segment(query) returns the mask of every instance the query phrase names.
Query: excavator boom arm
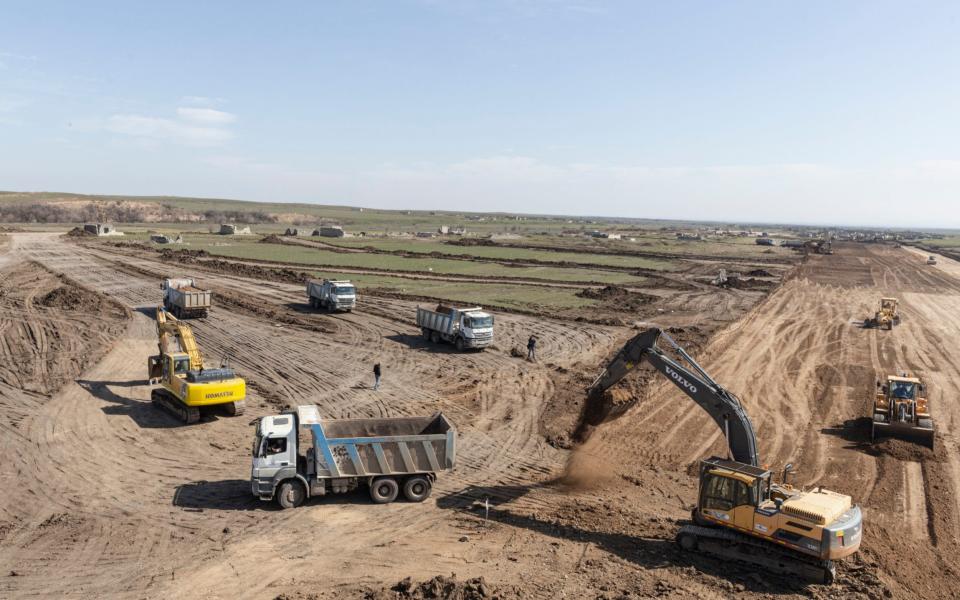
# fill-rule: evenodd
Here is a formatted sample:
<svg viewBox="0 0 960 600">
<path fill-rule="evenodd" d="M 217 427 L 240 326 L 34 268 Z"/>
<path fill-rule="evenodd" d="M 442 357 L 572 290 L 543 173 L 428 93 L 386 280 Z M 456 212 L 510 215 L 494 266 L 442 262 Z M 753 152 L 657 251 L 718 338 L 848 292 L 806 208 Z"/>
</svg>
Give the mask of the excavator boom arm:
<svg viewBox="0 0 960 600">
<path fill-rule="evenodd" d="M 621 380 L 644 359 L 708 413 L 726 437 L 733 460 L 754 466 L 760 464 L 753 425 L 738 398 L 717 384 L 671 337 L 658 328 L 651 328 L 637 335 L 625 344 L 608 364 L 589 389 L 590 396 L 595 398 L 601 396 L 611 387 Z M 669 357 L 656 346 L 660 337 L 666 338 L 688 366 Z"/>
<path fill-rule="evenodd" d="M 190 359 L 190 370 L 202 370 L 204 365 L 202 354 L 197 344 L 190 326 L 178 320 L 170 314 L 161 306 L 157 310 L 157 316 L 156 321 L 157 325 L 159 350 L 162 355 L 172 352 L 170 347 L 172 340 L 176 340 L 180 351 L 187 353 Z"/>
</svg>

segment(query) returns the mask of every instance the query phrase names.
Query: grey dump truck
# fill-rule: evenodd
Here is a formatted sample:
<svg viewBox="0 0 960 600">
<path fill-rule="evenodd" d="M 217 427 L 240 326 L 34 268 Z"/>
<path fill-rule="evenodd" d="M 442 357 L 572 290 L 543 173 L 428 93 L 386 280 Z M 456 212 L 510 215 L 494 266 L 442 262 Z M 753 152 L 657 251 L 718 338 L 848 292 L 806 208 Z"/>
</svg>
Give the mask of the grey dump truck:
<svg viewBox="0 0 960 600">
<path fill-rule="evenodd" d="M 352 311 L 356 304 L 356 288 L 349 280 L 334 280 L 324 279 L 320 281 L 312 280 L 307 282 L 306 293 L 311 307 L 315 309 L 321 309 L 333 311 Z"/>
<path fill-rule="evenodd" d="M 443 341 L 454 344 L 458 350 L 469 349 L 483 349 L 493 343 L 494 325 L 494 317 L 479 307 L 461 308 L 447 306 L 440 304 L 435 311 L 417 306 L 417 325 L 421 330 L 424 339 L 437 343 Z"/>
<path fill-rule="evenodd" d="M 365 485 L 374 503 L 383 504 L 393 502 L 401 493 L 410 502 L 421 502 L 428 498 L 438 472 L 454 468 L 456 451 L 456 428 L 441 412 L 425 417 L 374 418 L 333 420 L 321 418 L 317 406 L 307 405 L 276 415 L 258 419 L 252 453 L 251 490 L 253 495 L 264 501 L 276 500 L 282 508 L 295 508 L 311 497 L 350 492 Z M 303 454 L 299 450 L 302 444 L 307 449 Z"/>
<path fill-rule="evenodd" d="M 210 291 L 197 288 L 195 282 L 192 278 L 167 278 L 160 284 L 163 291 L 163 307 L 178 319 L 196 317 L 207 317 L 211 307 L 212 295 Z"/>
</svg>

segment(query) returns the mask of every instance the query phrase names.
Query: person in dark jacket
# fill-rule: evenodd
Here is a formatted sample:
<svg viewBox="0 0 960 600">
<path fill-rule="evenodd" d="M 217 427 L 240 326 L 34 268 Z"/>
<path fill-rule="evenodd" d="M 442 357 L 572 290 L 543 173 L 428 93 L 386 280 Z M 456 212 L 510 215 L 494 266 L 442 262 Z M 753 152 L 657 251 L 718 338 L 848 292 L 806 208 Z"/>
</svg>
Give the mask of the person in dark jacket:
<svg viewBox="0 0 960 600">
<path fill-rule="evenodd" d="M 527 360 L 530 361 L 536 361 L 536 347 L 537 341 L 535 337 L 531 335 L 528 341 L 527 346 L 528 351 Z"/>
<path fill-rule="evenodd" d="M 373 371 L 375 379 L 375 382 L 373 388 L 374 390 L 378 390 L 380 386 L 381 376 L 381 366 L 378 361 L 373 367 Z"/>
</svg>

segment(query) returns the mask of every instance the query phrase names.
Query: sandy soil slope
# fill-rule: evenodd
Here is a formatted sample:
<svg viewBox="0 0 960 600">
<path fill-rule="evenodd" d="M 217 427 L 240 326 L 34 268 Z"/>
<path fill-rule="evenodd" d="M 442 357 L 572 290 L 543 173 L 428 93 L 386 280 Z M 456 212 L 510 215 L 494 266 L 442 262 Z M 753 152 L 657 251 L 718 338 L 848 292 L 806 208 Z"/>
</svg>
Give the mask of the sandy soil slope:
<svg viewBox="0 0 960 600">
<path fill-rule="evenodd" d="M 156 275 L 168 267 L 141 256 L 124 258 L 69 243 L 55 236 L 15 234 L 1 269 L 21 269 L 28 259 L 76 280 L 134 310 L 101 359 L 39 403 L 17 385 L 0 405 L 0 421 L 20 415 L 4 433 L 4 494 L 0 503 L 0 597 L 196 598 L 355 597 L 410 576 L 420 580 L 455 571 L 463 579 L 482 575 L 505 594 L 527 597 L 583 597 L 866 596 L 943 597 L 943 581 L 956 577 L 958 448 L 955 434 L 960 363 L 950 348 L 960 332 L 960 274 L 928 269 L 909 251 L 863 246 L 843 247 L 834 256 L 813 256 L 797 274 L 745 317 L 731 321 L 698 356 L 717 379 L 742 397 L 755 421 L 765 459 L 774 467 L 793 461 L 801 484 L 822 484 L 851 494 L 866 508 L 868 530 L 862 556 L 843 568 L 838 586 L 806 586 L 679 552 L 671 537 L 696 496 L 690 466 L 723 443 L 702 414 L 674 389 L 654 383 L 641 406 L 600 431 L 585 452 L 593 486 L 575 490 L 556 483 L 569 454 L 546 443 L 540 428 L 546 401 L 597 367 L 630 333 L 628 329 L 504 314 L 498 321 L 498 350 L 464 355 L 423 344 L 412 322 L 413 302 L 373 298 L 352 315 L 323 315 L 304 312 L 301 286 L 207 273 L 204 282 L 228 295 L 239 295 L 267 308 L 261 313 L 226 304 L 193 324 L 200 344 L 213 361 L 225 356 L 254 386 L 245 417 L 211 418 L 187 428 L 149 406 L 144 358 L 156 350 L 151 311 L 160 297 Z M 428 504 L 371 505 L 363 493 L 320 501 L 286 512 L 253 500 L 247 488 L 250 419 L 285 405 L 312 402 L 332 416 L 420 414 L 443 409 L 461 426 L 459 466 L 440 480 Z M 864 422 L 875 377 L 888 370 L 920 372 L 930 383 L 939 436 L 935 454 L 898 446 L 868 447 Z M 888 292 L 903 298 L 904 324 L 892 332 L 860 329 L 857 323 Z M 691 292 L 686 302 L 710 321 L 725 314 L 736 317 L 737 301 L 712 302 Z M 509 355 L 534 330 L 541 336 L 542 362 L 533 366 Z M 376 359 L 386 366 L 381 392 L 370 391 L 370 366 Z"/>
</svg>

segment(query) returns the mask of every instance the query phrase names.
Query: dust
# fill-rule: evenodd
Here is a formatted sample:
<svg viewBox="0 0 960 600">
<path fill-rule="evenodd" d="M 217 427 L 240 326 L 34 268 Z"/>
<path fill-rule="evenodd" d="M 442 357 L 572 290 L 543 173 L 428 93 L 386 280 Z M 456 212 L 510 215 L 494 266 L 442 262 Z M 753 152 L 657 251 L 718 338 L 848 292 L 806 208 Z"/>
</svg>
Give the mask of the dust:
<svg viewBox="0 0 960 600">
<path fill-rule="evenodd" d="M 553 482 L 561 491 L 576 492 L 600 489 L 606 487 L 618 478 L 616 466 L 599 453 L 599 445 L 596 441 L 588 442 L 581 444 L 575 445 L 569 455 L 563 473 Z"/>
</svg>

